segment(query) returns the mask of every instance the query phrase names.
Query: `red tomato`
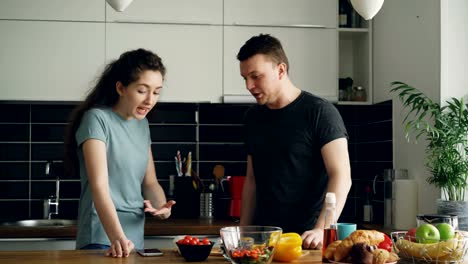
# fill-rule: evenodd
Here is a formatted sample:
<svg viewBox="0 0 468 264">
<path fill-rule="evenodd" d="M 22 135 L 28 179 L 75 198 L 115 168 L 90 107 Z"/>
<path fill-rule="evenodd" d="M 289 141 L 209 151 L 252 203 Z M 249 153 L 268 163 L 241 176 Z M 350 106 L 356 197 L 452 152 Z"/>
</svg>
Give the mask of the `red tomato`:
<svg viewBox="0 0 468 264">
<path fill-rule="evenodd" d="M 378 248 L 386 250 L 390 252 L 392 251 L 392 241 L 388 235 L 384 234 L 385 240 L 381 242 L 378 246 Z"/>
<path fill-rule="evenodd" d="M 188 235 L 187 235 L 183 238 L 186 239 L 191 240 L 192 238 L 192 236 Z"/>
</svg>

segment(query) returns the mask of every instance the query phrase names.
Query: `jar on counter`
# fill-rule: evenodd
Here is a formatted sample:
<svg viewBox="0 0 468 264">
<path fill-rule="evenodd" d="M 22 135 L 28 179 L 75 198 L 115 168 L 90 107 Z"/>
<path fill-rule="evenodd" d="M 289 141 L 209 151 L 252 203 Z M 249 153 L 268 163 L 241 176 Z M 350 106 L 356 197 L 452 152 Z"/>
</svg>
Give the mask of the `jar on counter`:
<svg viewBox="0 0 468 264">
<path fill-rule="evenodd" d="M 366 101 L 367 99 L 366 93 L 365 89 L 361 86 L 354 86 L 352 92 L 352 96 L 351 100 L 354 101 Z"/>
</svg>

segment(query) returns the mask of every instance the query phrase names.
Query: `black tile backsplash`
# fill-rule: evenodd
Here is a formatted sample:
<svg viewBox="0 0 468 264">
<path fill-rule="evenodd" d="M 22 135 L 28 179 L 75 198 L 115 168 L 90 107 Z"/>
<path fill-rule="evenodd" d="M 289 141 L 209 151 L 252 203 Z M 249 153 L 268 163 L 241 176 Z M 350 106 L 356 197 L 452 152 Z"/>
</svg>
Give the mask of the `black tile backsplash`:
<svg viewBox="0 0 468 264">
<path fill-rule="evenodd" d="M 0 220 L 4 221 L 31 218 L 42 218 L 42 200 L 55 193 L 56 176 L 60 177 L 60 218 L 76 219 L 80 189 L 79 176 L 71 177 L 64 174 L 63 161 L 63 146 L 64 132 L 71 112 L 76 104 L 51 102 L 31 103 L 0 102 L 0 111 L 12 114 L 0 116 L 0 210 L 9 214 L 1 214 Z M 213 167 L 219 164 L 224 166 L 226 175 L 245 175 L 246 167 L 246 153 L 243 143 L 243 121 L 245 112 L 250 105 L 244 104 L 174 103 L 160 103 L 148 115 L 152 142 L 152 148 L 158 180 L 168 195 L 169 175 L 175 175 L 174 155 L 178 149 L 184 158 L 192 151 L 193 169 L 203 180 L 206 186 L 213 180 Z M 343 118 L 349 134 L 349 150 L 351 162 L 353 185 L 339 221 L 361 222 L 362 218 L 362 206 L 366 199 L 365 192 L 366 186 L 373 186 L 375 175 L 381 175 L 376 179 L 375 188 L 369 198 L 374 206 L 374 222 L 383 224 L 383 183 L 381 177 L 384 168 L 393 168 L 392 153 L 392 116 L 391 103 L 361 106 L 351 105 L 336 105 Z M 178 203 L 173 212 L 173 217 L 194 217 L 197 213 L 198 196 L 193 193 L 190 178 L 176 178 L 180 186 L 170 198 L 176 199 Z M 46 176 L 45 165 L 48 160 L 53 160 L 52 175 Z M 187 186 L 183 188 L 185 181 Z"/>
<path fill-rule="evenodd" d="M 31 123 L 67 123 L 71 112 L 74 109 L 75 105 L 71 104 L 31 104 Z"/>
<path fill-rule="evenodd" d="M 10 201 L 0 200 L 0 211 L 2 212 L 1 216 L 1 220 L 4 221 L 11 221 L 21 219 L 28 219 L 29 217 L 29 208 L 30 202 L 28 201 Z"/>
<path fill-rule="evenodd" d="M 242 143 L 244 138 L 242 135 L 243 131 L 243 125 L 218 126 L 214 125 L 200 125 L 199 132 L 200 135 L 199 140 L 201 142 L 237 142 Z"/>
<path fill-rule="evenodd" d="M 0 199 L 28 199 L 29 197 L 28 191 L 29 185 L 28 187 L 28 182 L 2 182 L 0 185 Z"/>
<path fill-rule="evenodd" d="M 27 180 L 29 177 L 29 162 L 19 162 L 11 163 L 3 162 L 5 163 L 0 163 L 0 180 Z"/>
<path fill-rule="evenodd" d="M 29 144 L 25 143 L 12 143 L 8 142 L 6 143 L 0 143 L 0 160 L 3 161 L 28 161 L 29 159 Z"/>
<path fill-rule="evenodd" d="M 192 160 L 198 160 L 196 153 L 197 145 L 195 141 L 191 143 L 153 143 L 151 148 L 152 148 L 153 157 L 155 161 L 168 161 L 173 162 L 173 170 L 175 170 L 174 159 L 177 150 L 179 150 L 182 156 L 185 157 L 187 156 L 188 152 L 192 152 Z"/>
<path fill-rule="evenodd" d="M 28 124 L 31 122 L 30 119 L 30 104 L 25 104 L 5 103 L 0 103 L 0 112 L 3 113 L 10 113 L 8 114 L 4 114 L 0 115 L 0 123 L 23 123 Z"/>
<path fill-rule="evenodd" d="M 151 138 L 153 142 L 196 142 L 196 126 L 194 125 L 150 125 Z"/>
<path fill-rule="evenodd" d="M 28 142 L 29 140 L 29 132 L 30 126 L 27 124 L 0 124 L 0 141 L 10 141 L 24 142 Z"/>
<path fill-rule="evenodd" d="M 31 129 L 31 141 L 34 142 L 63 142 L 64 140 L 64 134 L 66 126 L 66 124 L 32 124 Z"/>
</svg>

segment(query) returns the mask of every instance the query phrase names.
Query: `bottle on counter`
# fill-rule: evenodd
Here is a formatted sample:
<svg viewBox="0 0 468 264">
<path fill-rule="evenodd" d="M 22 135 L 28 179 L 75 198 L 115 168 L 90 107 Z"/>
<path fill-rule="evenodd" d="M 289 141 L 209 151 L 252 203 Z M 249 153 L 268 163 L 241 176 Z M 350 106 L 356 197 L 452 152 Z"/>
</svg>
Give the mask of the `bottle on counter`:
<svg viewBox="0 0 468 264">
<path fill-rule="evenodd" d="M 372 213 L 373 215 L 372 204 L 371 206 L 369 195 L 370 197 L 371 188 L 370 186 L 366 186 L 366 200 L 363 209 L 363 222 L 370 223 L 372 222 L 372 217 L 373 219 Z"/>
<path fill-rule="evenodd" d="M 325 199 L 325 207 L 326 209 L 325 214 L 324 235 L 323 239 L 322 256 L 322 262 L 329 262 L 325 257 L 325 251 L 328 245 L 332 243 L 337 240 L 337 231 L 336 208 L 336 198 L 335 193 L 331 192 L 327 192 Z"/>
</svg>

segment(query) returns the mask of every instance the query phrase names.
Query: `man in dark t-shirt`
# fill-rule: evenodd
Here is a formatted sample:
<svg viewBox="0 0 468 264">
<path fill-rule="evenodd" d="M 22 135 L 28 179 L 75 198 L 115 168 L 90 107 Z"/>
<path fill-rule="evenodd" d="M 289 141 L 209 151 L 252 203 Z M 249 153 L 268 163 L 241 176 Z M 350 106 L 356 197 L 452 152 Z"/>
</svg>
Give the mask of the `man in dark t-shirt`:
<svg viewBox="0 0 468 264">
<path fill-rule="evenodd" d="M 247 157 L 247 173 L 242 196 L 241 225 L 270 225 L 282 227 L 284 232 L 296 232 L 302 235 L 304 248 L 321 248 L 323 237 L 324 215 L 323 205 L 325 192 L 335 192 L 337 199 L 337 218 L 341 213 L 351 186 L 350 167 L 347 143 L 347 133 L 341 117 L 336 108 L 327 101 L 295 87 L 288 77 L 288 60 L 279 40 L 269 35 L 261 35 L 250 38 L 242 47 L 237 56 L 240 63 L 240 70 L 249 91 L 255 98 L 258 104 L 247 111 L 245 118 Z"/>
</svg>

